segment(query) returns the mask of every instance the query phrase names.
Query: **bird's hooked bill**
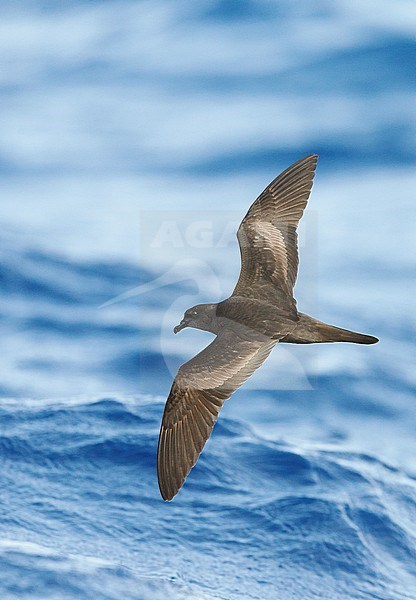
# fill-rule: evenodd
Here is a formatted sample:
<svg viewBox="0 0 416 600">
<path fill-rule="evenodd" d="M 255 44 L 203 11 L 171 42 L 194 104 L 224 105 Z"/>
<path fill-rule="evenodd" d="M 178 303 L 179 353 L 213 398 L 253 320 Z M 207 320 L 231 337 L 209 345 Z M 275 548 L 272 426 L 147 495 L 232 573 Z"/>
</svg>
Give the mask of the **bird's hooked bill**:
<svg viewBox="0 0 416 600">
<path fill-rule="evenodd" d="M 177 326 L 175 326 L 173 330 L 175 334 L 176 334 L 184 328 L 187 327 L 187 322 L 184 318 Z"/>
</svg>

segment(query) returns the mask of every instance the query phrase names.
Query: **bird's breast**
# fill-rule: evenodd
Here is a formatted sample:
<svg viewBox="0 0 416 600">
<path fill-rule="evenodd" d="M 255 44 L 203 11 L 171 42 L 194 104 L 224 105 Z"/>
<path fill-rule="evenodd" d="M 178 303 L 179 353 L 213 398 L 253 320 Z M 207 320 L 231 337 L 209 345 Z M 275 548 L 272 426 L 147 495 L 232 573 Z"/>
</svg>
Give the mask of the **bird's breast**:
<svg viewBox="0 0 416 600">
<path fill-rule="evenodd" d="M 221 322 L 223 327 L 228 327 L 236 329 L 240 333 L 243 331 L 247 335 L 260 335 L 272 339 L 277 339 L 290 333 L 295 327 L 297 321 L 292 317 L 287 315 L 277 307 L 262 301 L 249 298 L 239 297 L 232 297 L 218 304 L 217 309 L 217 319 Z"/>
</svg>

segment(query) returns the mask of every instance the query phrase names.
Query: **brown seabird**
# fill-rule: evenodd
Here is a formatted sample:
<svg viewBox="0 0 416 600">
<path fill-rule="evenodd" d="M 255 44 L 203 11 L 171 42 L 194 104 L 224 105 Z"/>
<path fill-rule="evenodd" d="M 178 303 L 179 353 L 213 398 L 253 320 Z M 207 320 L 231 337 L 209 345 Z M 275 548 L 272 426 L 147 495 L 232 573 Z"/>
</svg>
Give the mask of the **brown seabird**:
<svg viewBox="0 0 416 600">
<path fill-rule="evenodd" d="M 241 272 L 232 296 L 221 302 L 194 306 L 186 311 L 182 320 L 174 329 L 175 334 L 187 326 L 211 332 L 216 335 L 212 343 L 179 368 L 166 403 L 159 438 L 157 462 L 159 489 L 164 500 L 170 500 L 177 494 L 190 470 L 195 464 L 211 432 L 223 404 L 252 374 L 266 359 L 277 342 L 304 344 L 328 342 L 377 343 L 377 338 L 329 325 L 298 311 L 293 293 L 298 267 L 297 226 L 306 206 L 311 190 L 318 156 L 311 154 L 294 163 L 270 183 L 250 207 L 237 232 L 241 255 Z"/>
</svg>

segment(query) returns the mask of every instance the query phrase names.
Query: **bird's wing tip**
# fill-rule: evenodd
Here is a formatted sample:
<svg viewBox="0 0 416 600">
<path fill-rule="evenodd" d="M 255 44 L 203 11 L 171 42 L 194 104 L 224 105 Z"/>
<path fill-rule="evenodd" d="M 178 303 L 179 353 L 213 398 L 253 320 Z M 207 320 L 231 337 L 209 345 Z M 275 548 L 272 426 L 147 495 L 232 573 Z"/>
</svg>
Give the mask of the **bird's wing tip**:
<svg viewBox="0 0 416 600">
<path fill-rule="evenodd" d="M 168 502 L 172 501 L 175 496 L 176 496 L 177 492 L 177 491 L 172 493 L 172 492 L 166 490 L 164 486 L 159 482 L 159 491 L 163 501 Z"/>
</svg>

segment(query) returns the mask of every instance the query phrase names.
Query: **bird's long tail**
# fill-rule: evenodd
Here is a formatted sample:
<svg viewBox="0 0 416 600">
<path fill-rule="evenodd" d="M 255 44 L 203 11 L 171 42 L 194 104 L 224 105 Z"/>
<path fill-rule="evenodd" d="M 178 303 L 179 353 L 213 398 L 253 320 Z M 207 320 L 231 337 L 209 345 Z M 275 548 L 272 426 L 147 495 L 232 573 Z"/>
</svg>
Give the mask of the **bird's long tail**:
<svg viewBox="0 0 416 600">
<path fill-rule="evenodd" d="M 368 335 L 359 333 L 322 323 L 317 327 L 317 331 L 319 338 L 317 341 L 324 342 L 346 342 L 362 344 L 373 344 L 379 341 L 378 338 Z"/>
<path fill-rule="evenodd" d="M 379 341 L 378 338 L 344 329 L 324 323 L 305 314 L 299 313 L 300 318 L 296 327 L 288 336 L 280 340 L 282 342 L 303 344 L 314 343 L 337 342 L 346 342 L 362 344 L 373 344 Z"/>
</svg>

